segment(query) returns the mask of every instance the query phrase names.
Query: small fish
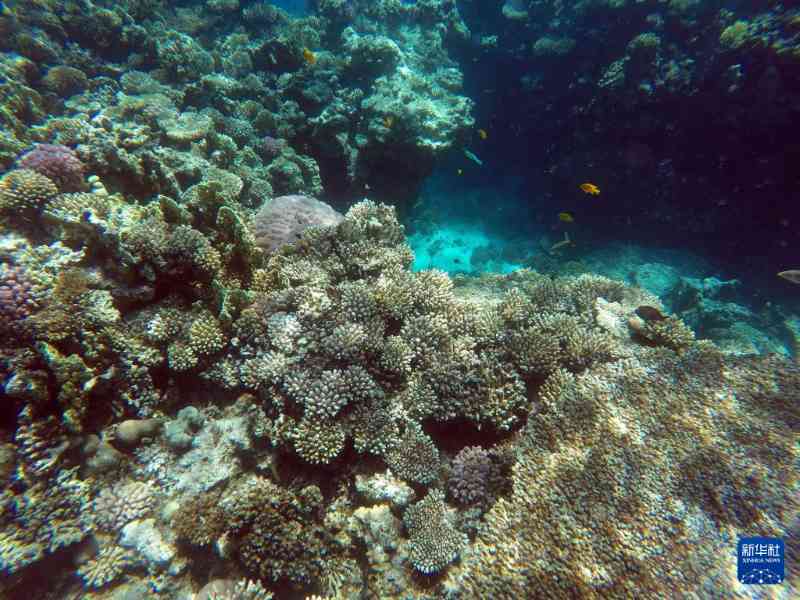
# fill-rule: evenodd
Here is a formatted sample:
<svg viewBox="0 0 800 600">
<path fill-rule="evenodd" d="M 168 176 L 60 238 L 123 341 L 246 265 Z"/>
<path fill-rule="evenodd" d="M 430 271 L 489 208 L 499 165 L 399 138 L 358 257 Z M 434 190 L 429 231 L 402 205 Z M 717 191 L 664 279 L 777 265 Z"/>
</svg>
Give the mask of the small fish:
<svg viewBox="0 0 800 600">
<path fill-rule="evenodd" d="M 643 305 L 636 308 L 635 313 L 638 316 L 642 319 L 647 322 L 652 322 L 666 320 L 667 317 L 662 314 L 660 310 L 654 307 L 646 305 Z"/>
<path fill-rule="evenodd" d="M 483 161 L 478 158 L 475 154 L 470 151 L 466 149 L 463 149 L 463 152 L 466 157 L 474 162 L 480 166 L 484 165 L 483 164 Z"/>
<path fill-rule="evenodd" d="M 461 259 L 456 257 L 456 258 L 453 259 L 453 262 L 456 264 L 461 264 Z"/>
<path fill-rule="evenodd" d="M 486 130 L 484 129 L 478 129 L 477 133 L 481 140 L 485 140 L 488 138 L 488 134 Z"/>
<path fill-rule="evenodd" d="M 15 16 L 13 11 L 12 10 L 6 3 L 1 0 L 0 1 L 0 16 L 4 16 L 11 17 Z"/>
<path fill-rule="evenodd" d="M 566 231 L 564 233 L 564 240 L 558 242 L 552 245 L 550 249 L 551 254 L 554 251 L 573 244 L 572 240 L 569 237 Z"/>
<path fill-rule="evenodd" d="M 313 65 L 317 62 L 317 58 L 315 53 L 306 47 L 302 52 L 303 57 L 307 64 Z"/>
<path fill-rule="evenodd" d="M 394 117 L 390 115 L 386 115 L 385 117 L 384 115 L 383 122 L 384 126 L 388 129 L 392 127 L 394 123 Z"/>
<path fill-rule="evenodd" d="M 560 212 L 558 215 L 559 220 L 562 222 L 566 223 L 570 223 L 574 222 L 574 218 L 572 214 L 568 212 Z"/>
<path fill-rule="evenodd" d="M 791 269 L 793 270 L 788 270 L 778 273 L 777 275 L 782 278 L 792 283 L 796 284 L 800 284 L 800 269 Z"/>
<path fill-rule="evenodd" d="M 459 168 L 457 171 L 457 175 L 461 176 L 462 174 L 463 176 L 463 169 Z"/>
<path fill-rule="evenodd" d="M 580 189 L 584 192 L 591 195 L 600 195 L 600 189 L 594 184 L 586 182 L 580 185 Z"/>
</svg>

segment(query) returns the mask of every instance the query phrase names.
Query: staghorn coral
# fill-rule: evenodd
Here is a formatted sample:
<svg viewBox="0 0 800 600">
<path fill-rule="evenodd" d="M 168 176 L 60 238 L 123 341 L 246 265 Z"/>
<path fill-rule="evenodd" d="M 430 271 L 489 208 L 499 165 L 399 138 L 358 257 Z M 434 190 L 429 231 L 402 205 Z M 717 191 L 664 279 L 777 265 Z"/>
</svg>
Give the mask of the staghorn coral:
<svg viewBox="0 0 800 600">
<path fill-rule="evenodd" d="M 33 403 L 28 403 L 18 414 L 18 423 L 14 438 L 17 449 L 17 477 L 25 481 L 34 481 L 39 478 L 47 476 L 55 472 L 60 465 L 64 455 L 70 448 L 70 438 L 62 423 L 55 416 L 40 414 Z M 33 379 L 30 383 L 37 381 Z"/>
<path fill-rule="evenodd" d="M 427 575 L 435 574 L 443 570 L 456 559 L 467 543 L 467 537 L 455 528 L 452 515 L 444 502 L 444 494 L 438 490 L 431 490 L 425 498 L 407 508 L 402 519 L 409 536 L 409 560 L 417 571 Z"/>
<path fill-rule="evenodd" d="M 62 422 L 74 433 L 82 430 L 89 407 L 89 398 L 92 387 L 89 383 L 96 374 L 81 355 L 76 353 L 68 355 L 64 355 L 53 345 L 43 342 L 39 342 L 36 347 L 39 354 L 48 367 L 55 381 L 57 391 L 55 398 L 62 412 Z"/>
</svg>

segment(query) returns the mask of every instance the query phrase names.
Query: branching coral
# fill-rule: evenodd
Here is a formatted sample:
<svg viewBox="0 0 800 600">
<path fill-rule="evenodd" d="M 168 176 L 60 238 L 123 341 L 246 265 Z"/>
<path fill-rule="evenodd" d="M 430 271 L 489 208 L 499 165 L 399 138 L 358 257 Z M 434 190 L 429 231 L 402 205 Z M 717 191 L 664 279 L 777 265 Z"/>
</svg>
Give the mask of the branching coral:
<svg viewBox="0 0 800 600">
<path fill-rule="evenodd" d="M 78 569 L 78 573 L 89 588 L 100 588 L 110 583 L 121 575 L 128 566 L 133 562 L 131 558 L 123 548 L 115 545 L 104 546 L 97 555 L 83 564 Z"/>
<path fill-rule="evenodd" d="M 17 169 L 6 173 L 0 180 L 0 214 L 11 221 L 22 220 L 28 223 L 36 218 L 40 212 L 58 193 L 58 189 L 48 177 L 31 169 Z"/>
<path fill-rule="evenodd" d="M 718 350 L 693 347 L 680 356 L 666 350 L 647 350 L 625 367 L 606 363 L 578 376 L 562 370 L 554 371 L 539 391 L 543 409 L 531 415 L 518 445 L 511 497 L 500 499 L 487 514 L 469 556 L 446 584 L 456 586 L 467 596 L 486 594 L 505 598 L 528 594 L 533 584 L 543 596 L 559 596 L 579 588 L 593 595 L 618 585 L 623 593 L 690 594 L 706 585 L 723 585 L 727 566 L 716 559 L 720 550 L 728 547 L 731 533 L 747 531 L 757 519 L 774 536 L 784 535 L 788 525 L 775 512 L 791 491 L 764 482 L 797 454 L 788 449 L 793 435 L 784 410 L 798 396 L 791 383 L 799 377 L 797 367 L 766 361 L 737 361 L 737 368 L 720 370 Z M 673 535 L 675 522 L 684 523 L 679 536 L 702 549 L 687 563 L 680 547 L 662 543 Z M 563 557 L 560 561 L 541 560 L 542 547 L 559 547 Z M 763 435 L 769 435 L 776 452 L 762 453 Z M 685 565 L 679 576 L 670 567 L 676 560 Z M 637 539 L 634 552 L 622 539 Z M 641 575 L 628 580 L 632 564 Z M 586 553 L 586 547 L 606 549 L 601 553 Z M 586 568 L 573 569 L 576 559 Z"/>
<path fill-rule="evenodd" d="M 500 467 L 493 459 L 489 451 L 483 448 L 474 446 L 469 446 L 462 449 L 453 460 L 449 484 L 450 493 L 459 503 L 467 505 L 486 501 L 490 497 L 491 489 L 496 483 L 500 476 Z"/>
<path fill-rule="evenodd" d="M 74 470 L 60 470 L 52 479 L 38 481 L 34 479 L 28 488 L 15 494 L 12 510 L 5 512 L 0 522 L 2 526 L 0 533 L 0 569 L 6 573 L 13 573 L 53 552 L 81 541 L 91 529 L 90 516 L 84 509 L 89 500 L 89 484 L 78 479 Z"/>
<path fill-rule="evenodd" d="M 40 291 L 37 292 L 37 286 L 28 277 L 25 269 L 20 266 L 12 266 L 5 263 L 0 263 L 0 336 L 5 336 L 12 333 L 19 334 L 24 326 L 25 320 L 40 308 L 42 300 Z"/>
<path fill-rule="evenodd" d="M 341 424 L 336 421 L 324 419 L 320 420 L 304 418 L 297 424 L 292 433 L 293 445 L 298 455 L 306 461 L 313 464 L 328 463 L 335 459 L 344 448 L 345 440 L 345 432 Z"/>
<path fill-rule="evenodd" d="M 299 584 L 308 584 L 321 578 L 324 564 L 333 554 L 333 547 L 327 532 L 314 522 L 311 516 L 315 511 L 313 503 L 305 502 L 265 479 L 253 478 L 243 482 L 225 494 L 220 503 L 227 517 L 227 530 L 238 538 L 238 555 L 244 566 L 255 575 L 269 581 L 287 581 Z"/>
<path fill-rule="evenodd" d="M 440 458 L 439 453 L 433 441 L 422 429 L 418 424 L 411 422 L 406 425 L 404 434 L 399 439 L 396 445 L 386 456 L 387 462 L 395 474 L 407 481 L 424 484 L 433 481 L 437 476 L 440 465 Z"/>
<path fill-rule="evenodd" d="M 135 481 L 126 481 L 117 483 L 112 487 L 103 488 L 92 504 L 95 522 L 98 526 L 111 532 L 117 532 L 128 523 L 147 514 L 152 508 L 155 495 L 153 487 L 150 483 Z"/>
<path fill-rule="evenodd" d="M 467 543 L 467 538 L 455 528 L 451 513 L 444 502 L 444 494 L 437 490 L 431 490 L 425 498 L 406 509 L 403 520 L 409 535 L 409 559 L 414 567 L 420 572 L 428 575 L 440 572 L 454 561 Z"/>
<path fill-rule="evenodd" d="M 273 596 L 257 581 L 241 580 L 237 581 L 230 579 L 214 579 L 207 584 L 195 595 L 195 600 L 271 600 Z"/>
</svg>

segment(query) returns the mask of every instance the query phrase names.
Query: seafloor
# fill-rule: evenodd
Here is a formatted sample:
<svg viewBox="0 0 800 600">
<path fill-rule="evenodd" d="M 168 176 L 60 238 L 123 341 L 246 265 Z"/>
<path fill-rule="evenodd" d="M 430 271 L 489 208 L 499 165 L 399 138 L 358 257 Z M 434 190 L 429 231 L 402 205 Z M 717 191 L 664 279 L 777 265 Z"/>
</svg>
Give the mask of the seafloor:
<svg viewBox="0 0 800 600">
<path fill-rule="evenodd" d="M 797 598 L 800 594 L 800 218 L 797 207 L 800 105 L 800 13 L 787 3 L 683 0 L 331 0 L 280 2 L 241 0 L 22 0 L 0 4 L 0 598 L 134 600 L 653 598 Z M 737 572 L 737 540 L 760 535 L 785 541 L 785 580 L 773 585 L 743 584 Z"/>
</svg>

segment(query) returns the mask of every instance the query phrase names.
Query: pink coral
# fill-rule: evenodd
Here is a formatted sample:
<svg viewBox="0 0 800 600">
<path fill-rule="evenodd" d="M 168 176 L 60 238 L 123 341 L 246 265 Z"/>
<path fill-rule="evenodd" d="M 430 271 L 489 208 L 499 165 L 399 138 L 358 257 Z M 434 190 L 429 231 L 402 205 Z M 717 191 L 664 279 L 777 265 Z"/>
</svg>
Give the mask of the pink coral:
<svg viewBox="0 0 800 600">
<path fill-rule="evenodd" d="M 33 283 L 27 277 L 24 270 L 18 266 L 9 266 L 5 264 L 0 264 L 0 334 L 11 333 L 18 329 L 24 320 L 40 307 L 36 297 Z"/>
<path fill-rule="evenodd" d="M 58 188 L 60 192 L 77 192 L 85 189 L 84 172 L 84 165 L 73 150 L 69 147 L 57 144 L 37 144 L 17 161 L 20 168 L 33 170 L 49 178 Z"/>
</svg>

